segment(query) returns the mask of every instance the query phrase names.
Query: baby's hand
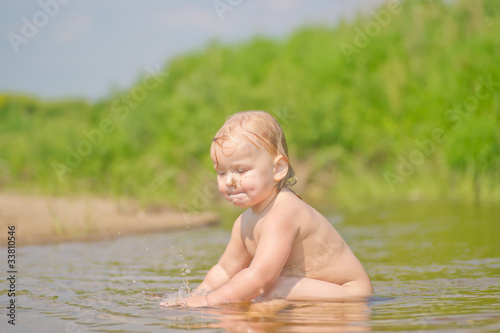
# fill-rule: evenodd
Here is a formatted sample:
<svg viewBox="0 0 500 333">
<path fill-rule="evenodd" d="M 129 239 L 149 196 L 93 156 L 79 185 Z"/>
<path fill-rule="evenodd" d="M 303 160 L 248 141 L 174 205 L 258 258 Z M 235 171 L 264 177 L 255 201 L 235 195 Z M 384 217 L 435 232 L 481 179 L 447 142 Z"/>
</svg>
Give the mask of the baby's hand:
<svg viewBox="0 0 500 333">
<path fill-rule="evenodd" d="M 189 298 L 185 299 L 186 305 L 184 306 L 191 307 L 201 307 L 208 306 L 207 296 L 205 295 L 200 295 L 198 296 L 193 296 Z"/>
<path fill-rule="evenodd" d="M 159 306 L 163 307 L 180 306 L 186 306 L 186 297 L 187 297 L 186 293 L 181 293 L 180 291 L 176 293 L 171 293 L 164 295 L 164 296 L 163 300 L 159 303 Z"/>
<path fill-rule="evenodd" d="M 159 305 L 161 307 L 181 306 L 185 306 L 185 300 L 173 299 L 167 299 L 167 300 L 160 302 Z"/>
<path fill-rule="evenodd" d="M 207 306 L 208 304 L 206 295 L 198 295 L 200 296 L 195 296 L 183 299 L 167 299 L 159 303 L 159 306 L 162 307 L 181 306 L 184 307 L 200 307 Z"/>
<path fill-rule="evenodd" d="M 165 307 L 174 306 L 176 305 L 176 301 L 168 300 L 161 302 L 159 304 L 160 307 Z"/>
</svg>

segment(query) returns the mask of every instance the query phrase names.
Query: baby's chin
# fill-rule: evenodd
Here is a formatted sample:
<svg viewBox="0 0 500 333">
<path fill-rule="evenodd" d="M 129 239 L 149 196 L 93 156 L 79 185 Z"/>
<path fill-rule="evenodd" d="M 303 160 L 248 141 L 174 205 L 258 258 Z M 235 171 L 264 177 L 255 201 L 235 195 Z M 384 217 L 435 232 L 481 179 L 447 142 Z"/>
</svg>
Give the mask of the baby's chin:
<svg viewBox="0 0 500 333">
<path fill-rule="evenodd" d="M 247 208 L 251 206 L 249 205 L 244 203 L 230 202 L 235 206 L 241 208 Z"/>
<path fill-rule="evenodd" d="M 235 206 L 242 208 L 246 208 L 252 206 L 248 203 L 243 201 L 233 200 L 227 200 L 230 202 Z"/>
</svg>

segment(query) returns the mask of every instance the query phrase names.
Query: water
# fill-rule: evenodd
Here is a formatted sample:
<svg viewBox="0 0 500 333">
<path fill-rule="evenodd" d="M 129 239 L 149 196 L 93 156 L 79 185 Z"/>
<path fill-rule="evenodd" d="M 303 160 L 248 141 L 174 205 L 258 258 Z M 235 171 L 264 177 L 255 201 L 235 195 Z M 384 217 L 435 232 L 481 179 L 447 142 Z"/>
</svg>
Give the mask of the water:
<svg viewBox="0 0 500 333">
<path fill-rule="evenodd" d="M 156 295 L 183 290 L 186 277 L 194 285 L 200 282 L 206 272 L 222 253 L 229 238 L 229 231 L 216 228 L 180 231 L 172 233 L 135 235 L 102 242 L 23 247 L 18 249 L 18 266 L 16 327 L 7 324 L 8 318 L 1 312 L 0 331 L 36 332 L 178 332 L 186 330 L 201 332 L 277 332 L 422 331 L 457 332 L 500 331 L 500 207 L 466 207 L 458 205 L 430 204 L 394 205 L 364 211 L 332 214 L 330 219 L 364 264 L 373 281 L 376 295 L 365 302 L 341 303 L 297 303 L 243 304 L 206 309 L 158 308 L 160 298 Z M 8 303 L 7 289 L 0 293 L 2 308 Z"/>
</svg>

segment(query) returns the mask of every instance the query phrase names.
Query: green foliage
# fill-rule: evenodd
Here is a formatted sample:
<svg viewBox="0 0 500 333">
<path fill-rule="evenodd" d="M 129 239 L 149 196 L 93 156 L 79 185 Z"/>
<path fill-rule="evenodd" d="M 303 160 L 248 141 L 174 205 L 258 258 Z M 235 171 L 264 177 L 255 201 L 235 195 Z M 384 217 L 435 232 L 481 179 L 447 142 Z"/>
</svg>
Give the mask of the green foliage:
<svg viewBox="0 0 500 333">
<path fill-rule="evenodd" d="M 500 28 L 500 4 L 495 0 L 461 1 L 449 3 L 438 1 L 402 1 L 398 13 L 391 13 L 385 4 L 375 11 L 378 15 L 389 13 L 388 23 L 381 24 L 374 15 L 357 17 L 353 22 L 342 22 L 337 26 L 304 27 L 282 41 L 261 37 L 228 46 L 214 40 L 202 50 L 173 59 L 155 77 L 146 71 L 134 87 L 93 105 L 79 101 L 46 102 L 18 96 L 0 96 L 0 186 L 23 187 L 57 194 L 86 191 L 103 195 L 132 196 L 148 201 L 188 201 L 214 181 L 209 152 L 212 137 L 228 115 L 240 110 L 263 109 L 274 114 L 286 132 L 294 164 L 310 173 L 297 176 L 306 180 L 313 190 L 301 189 L 317 199 L 326 193 L 342 201 L 341 195 L 356 200 L 381 196 L 412 196 L 418 189 L 441 194 L 447 192 L 441 188 L 455 186 L 457 177 L 468 181 L 466 175 L 472 172 L 476 182 L 487 182 L 490 188 L 500 188 L 500 78 L 498 32 Z M 444 132 L 443 138 L 424 149 L 418 142 L 430 142 L 436 130 Z M 402 158 L 414 166 L 410 175 L 400 173 Z M 203 202 L 194 202 L 189 208 L 203 208 Z M 347 54 L 341 45 L 349 45 L 354 52 Z M 380 26 L 376 31 L 367 30 L 371 23 Z M 363 34 L 368 43 L 357 45 Z M 384 175 L 388 173 L 394 176 L 392 183 Z"/>
</svg>

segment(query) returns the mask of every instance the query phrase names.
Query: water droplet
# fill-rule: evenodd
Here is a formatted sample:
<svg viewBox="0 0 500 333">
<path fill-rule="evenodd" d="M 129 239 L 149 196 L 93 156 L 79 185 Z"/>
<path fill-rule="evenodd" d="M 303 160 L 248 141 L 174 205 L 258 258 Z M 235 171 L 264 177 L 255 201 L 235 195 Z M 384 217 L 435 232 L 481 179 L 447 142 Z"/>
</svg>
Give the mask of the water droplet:
<svg viewBox="0 0 500 333">
<path fill-rule="evenodd" d="M 133 283 L 136 283 L 136 280 L 133 280 Z"/>
</svg>

